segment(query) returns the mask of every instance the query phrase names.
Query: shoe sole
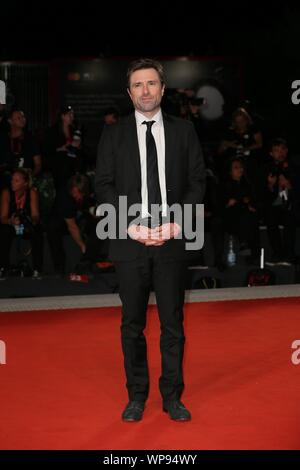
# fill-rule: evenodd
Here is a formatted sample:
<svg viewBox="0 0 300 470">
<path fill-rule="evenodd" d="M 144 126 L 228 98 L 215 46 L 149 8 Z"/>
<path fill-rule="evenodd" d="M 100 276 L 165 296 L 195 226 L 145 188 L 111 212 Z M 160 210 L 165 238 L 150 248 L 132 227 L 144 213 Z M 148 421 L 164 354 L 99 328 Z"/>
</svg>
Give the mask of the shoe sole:
<svg viewBox="0 0 300 470">
<path fill-rule="evenodd" d="M 169 413 L 170 419 L 172 419 L 173 421 L 180 422 L 191 421 L 191 417 L 185 418 L 180 418 L 176 419 L 171 417 L 168 410 L 164 408 L 163 407 L 163 412 L 167 413 L 168 415 Z"/>
<path fill-rule="evenodd" d="M 130 419 L 122 418 L 122 421 L 125 422 L 138 422 L 142 420 L 142 417 L 138 419 Z"/>
</svg>

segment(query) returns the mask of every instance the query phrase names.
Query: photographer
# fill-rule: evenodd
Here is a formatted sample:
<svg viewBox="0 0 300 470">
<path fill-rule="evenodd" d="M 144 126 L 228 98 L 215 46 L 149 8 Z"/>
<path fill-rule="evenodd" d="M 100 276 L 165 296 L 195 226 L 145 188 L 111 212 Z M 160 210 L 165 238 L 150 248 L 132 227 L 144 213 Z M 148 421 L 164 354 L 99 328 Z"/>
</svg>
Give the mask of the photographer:
<svg viewBox="0 0 300 470">
<path fill-rule="evenodd" d="M 221 184 L 220 191 L 221 210 L 220 214 L 224 224 L 224 230 L 229 234 L 237 237 L 241 246 L 244 245 L 250 248 L 251 253 L 247 260 L 249 264 L 257 264 L 258 262 L 260 244 L 259 233 L 259 221 L 256 201 L 254 197 L 252 188 L 248 180 L 242 160 L 233 156 L 229 163 L 229 173 Z"/>
<path fill-rule="evenodd" d="M 42 161 L 38 145 L 35 138 L 27 128 L 27 119 L 23 111 L 18 108 L 13 108 L 9 113 L 1 132 L 0 133 L 0 174 L 2 181 L 1 187 L 9 187 L 12 172 L 18 168 L 26 168 L 31 169 L 34 176 L 36 176 L 40 174 L 42 167 Z"/>
<path fill-rule="evenodd" d="M 76 126 L 74 110 L 71 106 L 66 106 L 61 108 L 56 124 L 48 130 L 46 136 L 44 144 L 45 166 L 52 173 L 57 193 L 64 188 L 65 188 L 70 177 L 77 173 L 81 173 L 85 170 L 84 153 L 82 139 L 82 135 L 80 129 Z"/>
<path fill-rule="evenodd" d="M 243 162 L 247 176 L 252 185 L 256 185 L 259 184 L 259 177 L 263 161 L 261 153 L 263 145 L 263 137 L 261 132 L 256 126 L 248 112 L 244 108 L 240 107 L 233 111 L 231 125 L 227 130 L 218 148 L 217 152 L 219 157 L 216 163 L 219 173 L 223 176 L 226 172 L 226 167 L 230 158 L 240 158 Z"/>
<path fill-rule="evenodd" d="M 271 266 L 278 265 L 288 266 L 296 262 L 295 251 L 296 227 L 296 222 L 298 205 L 297 194 L 293 186 L 293 181 L 288 169 L 284 170 L 279 167 L 275 167 L 268 172 L 263 197 L 263 206 L 264 218 L 266 223 L 269 240 L 272 250 L 272 255 L 271 259 L 266 261 L 266 264 Z M 278 227 L 282 225 L 282 230 Z"/>
<path fill-rule="evenodd" d="M 11 182 L 11 188 L 2 190 L 0 201 L 0 218 L 1 222 L 0 229 L 0 237 L 1 241 L 0 248 L 0 279 L 5 277 L 5 273 L 9 267 L 9 258 L 11 245 L 14 237 L 18 236 L 31 240 L 33 268 L 33 278 L 40 279 L 40 272 L 42 271 L 43 259 L 43 235 L 41 226 L 39 223 L 39 212 L 38 193 L 36 189 L 31 187 L 29 172 L 21 168 L 13 172 Z"/>
<path fill-rule="evenodd" d="M 63 238 L 65 235 L 69 234 L 80 249 L 82 254 L 80 261 L 90 262 L 102 259 L 105 247 L 105 243 L 98 239 L 96 233 L 96 226 L 98 222 L 98 218 L 92 215 L 90 210 L 91 206 L 95 204 L 90 198 L 89 183 L 87 176 L 78 174 L 71 177 L 65 189 L 57 193 L 56 199 L 52 213 L 46 225 L 46 230 L 51 254 L 56 275 L 64 277 L 65 269 L 66 254 L 64 249 Z"/>
</svg>

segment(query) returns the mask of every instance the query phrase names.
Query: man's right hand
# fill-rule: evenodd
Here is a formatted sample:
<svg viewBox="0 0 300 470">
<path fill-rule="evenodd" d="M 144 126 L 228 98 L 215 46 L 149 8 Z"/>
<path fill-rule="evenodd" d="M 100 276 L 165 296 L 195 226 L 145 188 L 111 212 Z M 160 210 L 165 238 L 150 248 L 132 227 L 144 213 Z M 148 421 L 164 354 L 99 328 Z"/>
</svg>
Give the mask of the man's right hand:
<svg viewBox="0 0 300 470">
<path fill-rule="evenodd" d="M 141 225 L 133 224 L 129 226 L 128 231 L 129 236 L 134 240 L 135 240 L 147 246 L 161 246 L 166 242 L 163 240 L 155 238 L 155 236 L 159 230 L 159 227 L 158 227 L 151 229 Z"/>
</svg>

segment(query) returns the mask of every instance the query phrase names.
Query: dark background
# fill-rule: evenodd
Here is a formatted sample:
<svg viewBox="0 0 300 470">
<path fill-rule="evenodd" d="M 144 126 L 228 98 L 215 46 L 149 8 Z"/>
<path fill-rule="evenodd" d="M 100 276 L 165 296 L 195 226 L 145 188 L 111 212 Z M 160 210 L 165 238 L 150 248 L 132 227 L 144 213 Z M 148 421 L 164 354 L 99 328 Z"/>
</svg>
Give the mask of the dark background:
<svg viewBox="0 0 300 470">
<path fill-rule="evenodd" d="M 280 54 L 285 54 L 293 58 L 298 55 L 299 23 L 300 8 L 296 2 L 282 1 L 272 3 L 252 1 L 234 2 L 230 1 L 222 2 L 211 1 L 193 2 L 125 2 L 120 5 L 114 2 L 87 1 L 77 2 L 47 2 L 33 3 L 12 1 L 1 6 L 1 59 L 47 59 L 57 57 L 140 55 L 210 55 L 241 55 L 245 57 L 263 56 L 276 57 Z"/>
<path fill-rule="evenodd" d="M 280 1 L 272 4 L 260 2 L 182 2 L 178 5 L 173 2 L 125 2 L 120 6 L 116 3 L 82 1 L 76 4 L 71 2 L 30 4 L 26 2 L 11 2 L 1 7 L 0 50 L 0 61 L 33 61 L 48 62 L 58 58 L 62 61 L 77 58 L 121 59 L 142 56 L 165 58 L 184 57 L 191 58 L 232 58 L 242 63 L 243 75 L 241 83 L 243 98 L 249 99 L 254 111 L 264 122 L 270 133 L 283 135 L 289 138 L 291 145 L 298 147 L 298 129 L 300 113 L 298 107 L 291 103 L 291 82 L 300 78 L 299 50 L 300 38 L 300 7 L 296 2 Z"/>
</svg>

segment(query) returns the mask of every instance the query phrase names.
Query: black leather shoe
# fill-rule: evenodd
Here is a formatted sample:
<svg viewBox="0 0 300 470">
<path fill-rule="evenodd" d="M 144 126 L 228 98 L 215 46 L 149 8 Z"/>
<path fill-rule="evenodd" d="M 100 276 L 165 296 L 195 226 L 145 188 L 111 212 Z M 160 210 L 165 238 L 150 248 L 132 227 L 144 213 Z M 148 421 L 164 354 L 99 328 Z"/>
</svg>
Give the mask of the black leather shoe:
<svg viewBox="0 0 300 470">
<path fill-rule="evenodd" d="M 191 414 L 183 404 L 182 402 L 178 400 L 174 400 L 163 405 L 163 411 L 168 413 L 171 419 L 177 421 L 187 421 L 191 420 Z"/>
<path fill-rule="evenodd" d="M 124 410 L 122 414 L 122 420 L 126 422 L 131 422 L 140 421 L 142 418 L 145 405 L 144 402 L 140 401 L 135 401 L 133 400 L 128 403 Z"/>
</svg>

